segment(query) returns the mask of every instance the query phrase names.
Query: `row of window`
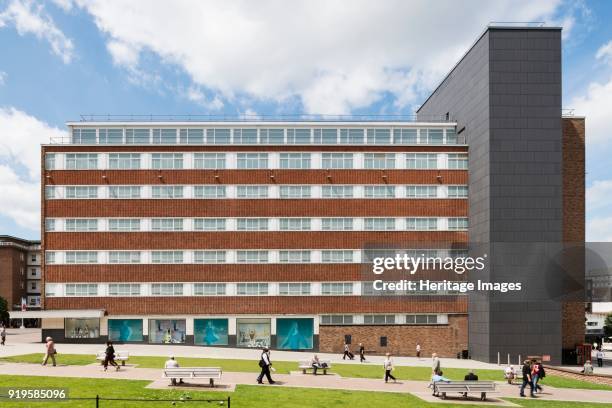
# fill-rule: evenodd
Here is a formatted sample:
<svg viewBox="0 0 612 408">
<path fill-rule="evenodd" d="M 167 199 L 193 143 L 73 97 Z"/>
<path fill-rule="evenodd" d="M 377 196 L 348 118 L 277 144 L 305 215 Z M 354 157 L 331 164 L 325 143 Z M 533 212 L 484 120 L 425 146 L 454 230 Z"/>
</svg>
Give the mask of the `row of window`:
<svg viewBox="0 0 612 408">
<path fill-rule="evenodd" d="M 122 218 L 100 219 L 91 218 L 69 219 L 58 219 L 46 218 L 45 223 L 45 232 L 84 232 L 107 231 L 115 232 L 160 231 L 406 231 L 431 231 L 442 230 L 459 231 L 466 230 L 468 226 L 468 219 L 463 217 L 442 218 L 430 217 L 395 218 L 345 218 L 193 218 L 158 218 L 148 219 Z"/>
<path fill-rule="evenodd" d="M 306 198 L 398 198 L 424 199 L 445 198 L 468 198 L 468 187 L 464 185 L 384 185 L 194 185 L 148 185 L 84 186 L 66 186 L 46 185 L 45 190 L 45 198 L 50 199 L 180 199 L 186 198 L 203 199 L 222 199 L 229 198 L 248 199 L 279 198 L 283 199 Z"/>
<path fill-rule="evenodd" d="M 320 315 L 320 325 L 344 325 L 367 324 L 378 324 L 382 325 L 399 324 L 432 325 L 435 324 L 448 324 L 448 315 L 444 314 L 412 314 L 406 315 L 384 314 L 377 314 L 373 315 Z"/>
<path fill-rule="evenodd" d="M 246 282 L 178 283 L 47 283 L 45 290 L 47 297 L 74 297 L 107 296 L 129 297 L 138 296 L 337 296 L 372 295 L 366 289 L 372 286 L 370 282 Z M 419 291 L 403 292 L 403 296 L 437 296 L 460 295 L 460 292 L 441 291 L 423 292 Z"/>
<path fill-rule="evenodd" d="M 451 257 L 453 258 L 465 256 L 465 250 L 429 249 L 394 250 L 386 249 L 359 250 L 345 249 L 321 250 L 293 249 L 291 250 L 198 250 L 192 251 L 170 250 L 144 251 L 46 251 L 46 264 L 53 264 L 193 264 L 226 264 L 241 263 L 245 264 L 262 263 L 366 263 L 377 257 L 394 257 L 398 254 L 403 256 L 404 252 L 410 257 L 419 258 Z"/>
<path fill-rule="evenodd" d="M 461 142 L 457 136 L 454 128 L 362 128 L 358 127 L 350 128 L 191 128 L 155 128 L 151 129 L 143 128 L 73 128 L 70 142 L 74 144 L 199 144 L 276 145 L 280 144 L 297 145 L 323 144 L 328 145 L 342 144 L 349 145 L 372 144 L 457 144 Z"/>
<path fill-rule="evenodd" d="M 307 169 L 468 169 L 468 157 L 467 153 L 298 153 L 128 153 L 68 153 L 64 154 L 47 153 L 45 157 L 45 170 L 93 170 L 100 169 L 123 170 L 148 169 Z"/>
</svg>

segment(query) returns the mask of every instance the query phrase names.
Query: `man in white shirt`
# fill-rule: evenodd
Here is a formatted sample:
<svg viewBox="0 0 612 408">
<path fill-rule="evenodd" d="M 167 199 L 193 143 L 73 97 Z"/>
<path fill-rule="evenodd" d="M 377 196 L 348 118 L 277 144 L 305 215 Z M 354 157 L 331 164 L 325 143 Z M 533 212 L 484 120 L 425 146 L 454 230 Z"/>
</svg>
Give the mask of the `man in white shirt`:
<svg viewBox="0 0 612 408">
<path fill-rule="evenodd" d="M 416 349 L 416 357 L 420 360 L 421 347 L 419 342 L 418 344 L 417 342 Z"/>
<path fill-rule="evenodd" d="M 265 347 L 262 352 L 261 357 L 259 363 L 260 368 L 261 366 L 261 374 L 257 377 L 257 381 L 259 384 L 263 384 L 263 379 L 264 375 L 265 375 L 270 385 L 275 383 L 271 377 L 270 371 L 272 364 L 270 358 L 270 353 L 269 348 Z"/>
<path fill-rule="evenodd" d="M 605 356 L 605 355 L 602 349 L 601 348 L 596 352 L 597 364 L 598 362 L 598 367 L 603 367 L 603 360 Z"/>
<path fill-rule="evenodd" d="M 179 363 L 175 360 L 174 356 L 170 356 L 169 361 L 168 359 L 165 363 L 165 368 L 179 368 Z M 171 378 L 171 384 L 173 385 L 177 385 L 177 379 L 175 378 Z M 179 384 L 183 384 L 184 383 L 182 378 L 179 378 Z"/>
</svg>

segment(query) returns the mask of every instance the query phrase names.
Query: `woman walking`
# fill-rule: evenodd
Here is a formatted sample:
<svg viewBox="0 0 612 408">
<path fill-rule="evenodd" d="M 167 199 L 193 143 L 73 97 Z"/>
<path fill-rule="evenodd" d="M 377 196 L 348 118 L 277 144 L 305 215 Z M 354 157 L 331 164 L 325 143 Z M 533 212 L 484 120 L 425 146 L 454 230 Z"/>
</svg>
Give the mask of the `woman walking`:
<svg viewBox="0 0 612 408">
<path fill-rule="evenodd" d="M 111 341 L 107 341 L 106 346 L 107 346 L 105 352 L 105 358 L 103 363 L 104 367 L 104 371 L 108 371 L 107 370 L 109 364 L 113 366 L 115 366 L 117 371 L 121 368 L 120 367 L 114 360 L 115 356 L 115 351 L 113 345 Z"/>
<path fill-rule="evenodd" d="M 359 343 L 359 347 L 360 361 L 362 363 L 366 360 L 365 355 L 365 348 L 362 343 Z"/>
<path fill-rule="evenodd" d="M 389 379 L 392 379 L 396 383 L 396 379 L 391 373 L 393 369 L 393 364 L 390 355 L 390 353 L 386 353 L 386 357 L 383 364 L 384 365 L 385 373 L 385 383 L 387 383 Z"/>
</svg>

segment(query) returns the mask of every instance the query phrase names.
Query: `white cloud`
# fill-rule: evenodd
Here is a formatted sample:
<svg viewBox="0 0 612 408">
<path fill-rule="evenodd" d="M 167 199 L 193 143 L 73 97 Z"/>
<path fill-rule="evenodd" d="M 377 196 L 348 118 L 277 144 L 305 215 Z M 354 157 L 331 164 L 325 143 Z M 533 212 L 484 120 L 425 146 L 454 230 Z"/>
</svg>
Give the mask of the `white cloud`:
<svg viewBox="0 0 612 408">
<path fill-rule="evenodd" d="M 592 183 L 592 185 L 586 189 L 586 200 L 587 212 L 593 212 L 606 207 L 612 207 L 612 180 L 597 180 Z"/>
<path fill-rule="evenodd" d="M 40 144 L 49 143 L 51 138 L 59 138 L 67 136 L 66 132 L 40 121 L 34 117 L 14 108 L 0 108 L 0 164 L 0 204 L 3 214 L 12 218 L 17 224 L 33 230 L 38 230 L 40 226 L 40 175 L 41 167 Z"/>
<path fill-rule="evenodd" d="M 279 102 L 299 97 L 308 113 L 342 114 L 370 105 L 388 94 L 394 95 L 396 108 L 412 106 L 418 87 L 437 82 L 468 47 L 489 21 L 513 21 L 552 20 L 561 1 L 506 0 L 493 2 L 464 1 L 459 8 L 454 1 L 412 1 L 390 0 L 382 3 L 368 0 L 316 0 L 304 2 L 258 1 L 174 1 L 170 10 L 166 1 L 141 0 L 128 2 L 101 0 L 78 0 L 78 4 L 92 15 L 98 28 L 108 35 L 108 48 L 115 63 L 133 70 L 136 65 L 144 72 L 142 53 L 152 53 L 160 62 L 177 65 L 189 75 L 195 85 L 204 87 L 224 100 L 231 100 L 237 96 Z"/>
<path fill-rule="evenodd" d="M 28 34 L 34 34 L 37 38 L 46 40 L 51 47 L 53 53 L 60 57 L 64 63 L 69 63 L 73 56 L 73 44 L 55 24 L 50 15 L 46 13 L 43 5 L 30 0 L 12 0 L 4 10 L 0 12 L 0 28 L 9 24 L 14 25 L 18 33 L 22 36 Z"/>
<path fill-rule="evenodd" d="M 612 40 L 607 43 L 601 46 L 598 50 L 595 57 L 596 59 L 601 60 L 606 63 L 610 65 L 612 65 Z"/>
<path fill-rule="evenodd" d="M 575 97 L 568 106 L 574 108 L 577 114 L 586 115 L 586 142 L 591 146 L 598 145 L 602 145 L 609 142 L 612 136 L 609 125 L 610 115 L 610 108 L 612 105 L 612 76 L 606 83 L 593 82 L 588 85 L 586 94 Z"/>
<path fill-rule="evenodd" d="M 0 86 L 4 85 L 6 80 L 7 74 L 6 72 L 2 71 L 0 71 Z"/>
<path fill-rule="evenodd" d="M 586 228 L 586 242 L 612 242 L 612 217 L 594 217 L 587 221 Z"/>
</svg>

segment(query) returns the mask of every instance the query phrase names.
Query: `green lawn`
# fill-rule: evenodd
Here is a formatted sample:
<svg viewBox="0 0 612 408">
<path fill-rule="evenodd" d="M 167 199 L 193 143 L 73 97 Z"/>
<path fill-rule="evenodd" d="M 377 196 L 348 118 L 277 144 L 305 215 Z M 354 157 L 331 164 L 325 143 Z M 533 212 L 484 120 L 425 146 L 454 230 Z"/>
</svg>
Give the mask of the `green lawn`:
<svg viewBox="0 0 612 408">
<path fill-rule="evenodd" d="M 216 392 L 186 392 L 178 390 L 153 390 L 144 388 L 149 381 L 44 377 L 16 376 L 0 375 L 0 387 L 46 388 L 68 388 L 70 398 L 93 398 L 96 394 L 106 398 L 176 399 L 176 406 L 193 407 L 212 407 L 217 405 L 197 402 L 183 404 L 179 401 L 182 396 L 188 396 L 194 399 L 223 399 L 230 395 L 232 408 L 248 408 L 252 407 L 271 408 L 332 407 L 368 408 L 379 407 L 432 408 L 436 407 L 449 408 L 453 404 L 427 403 L 412 395 L 399 393 L 348 391 L 262 386 L 237 386 L 234 393 Z M 52 407 L 70 408 L 79 407 L 95 407 L 94 401 L 33 402 L 8 402 L 4 399 L 0 404 L 1 408 Z M 612 404 L 597 404 L 549 402 L 526 399 L 511 399 L 516 403 L 526 407 L 541 408 L 595 408 L 612 407 Z M 173 406 L 172 402 L 154 402 L 150 403 L 119 401 L 101 401 L 100 408 L 169 407 Z M 479 405 L 461 405 L 465 407 L 475 407 Z"/>
<path fill-rule="evenodd" d="M 193 358 L 185 358 L 181 357 L 177 359 L 182 366 L 206 366 L 219 367 L 228 372 L 259 372 L 260 369 L 256 361 L 248 360 Z M 364 363 L 366 364 L 333 364 L 332 371 L 344 377 L 355 378 L 382 378 L 383 374 L 382 367 L 378 364 Z M 596 384 L 584 381 L 575 380 L 549 375 L 542 382 L 543 387 L 547 385 L 562 388 L 593 389 L 600 390 L 612 390 L 612 386 Z M 396 366 L 394 373 L 397 378 L 405 380 L 429 381 L 431 370 L 427 367 L 416 367 Z M 140 356 L 134 356 L 130 358 L 130 363 L 145 368 L 162 368 L 167 357 Z M 95 362 L 92 355 L 58 354 L 58 363 L 70 365 L 86 365 Z M 41 363 L 43 354 L 27 354 L 17 356 L 0 358 L 0 361 L 35 363 Z M 475 370 L 481 380 L 492 380 L 499 381 L 503 380 L 502 370 Z M 274 366 L 279 374 L 286 374 L 297 369 L 297 362 L 276 361 Z M 465 369 L 449 368 L 443 368 L 445 376 L 453 380 L 462 380 L 466 373 Z"/>
</svg>

